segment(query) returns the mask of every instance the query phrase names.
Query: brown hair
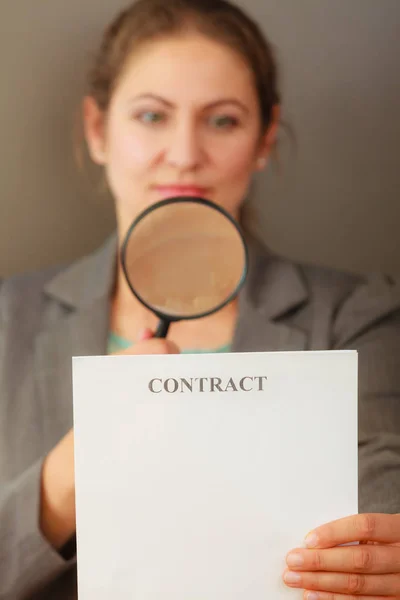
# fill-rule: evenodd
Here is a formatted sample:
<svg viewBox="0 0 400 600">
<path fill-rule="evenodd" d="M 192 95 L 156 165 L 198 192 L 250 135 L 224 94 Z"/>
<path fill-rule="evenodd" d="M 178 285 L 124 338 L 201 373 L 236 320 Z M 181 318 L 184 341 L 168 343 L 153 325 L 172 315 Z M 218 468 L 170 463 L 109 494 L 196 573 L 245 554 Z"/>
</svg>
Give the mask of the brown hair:
<svg viewBox="0 0 400 600">
<path fill-rule="evenodd" d="M 87 95 L 93 97 L 101 110 L 107 111 L 113 93 L 127 61 L 133 51 L 143 43 L 161 36 L 183 33 L 189 30 L 194 30 L 210 38 L 226 44 L 242 56 L 253 71 L 259 100 L 262 126 L 265 132 L 271 122 L 273 106 L 280 103 L 277 78 L 277 66 L 272 48 L 257 24 L 238 7 L 225 0 L 138 0 L 123 11 L 117 17 L 105 31 L 99 51 L 88 74 L 87 87 Z"/>
</svg>

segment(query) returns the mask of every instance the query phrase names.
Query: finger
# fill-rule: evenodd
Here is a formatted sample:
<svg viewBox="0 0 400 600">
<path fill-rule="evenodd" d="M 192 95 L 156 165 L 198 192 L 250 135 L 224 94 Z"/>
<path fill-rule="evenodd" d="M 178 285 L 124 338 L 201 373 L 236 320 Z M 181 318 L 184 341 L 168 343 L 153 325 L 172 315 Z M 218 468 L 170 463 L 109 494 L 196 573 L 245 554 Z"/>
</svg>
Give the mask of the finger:
<svg viewBox="0 0 400 600">
<path fill-rule="evenodd" d="M 388 596 L 373 596 L 375 597 L 367 596 L 345 595 L 332 593 L 328 592 L 319 592 L 306 590 L 303 595 L 304 600 L 388 600 Z"/>
<path fill-rule="evenodd" d="M 347 543 L 359 541 L 374 541 L 384 543 L 394 543 L 399 541 L 400 529 L 400 514 L 393 515 L 389 514 L 369 513 L 367 514 L 359 514 L 337 520 L 321 526 L 309 533 L 305 540 L 305 545 L 310 548 L 315 547 L 325 548 L 332 547 Z"/>
<path fill-rule="evenodd" d="M 155 336 L 154 335 L 153 331 L 149 328 L 144 328 L 139 332 L 138 339 L 139 342 L 151 339 Z"/>
<path fill-rule="evenodd" d="M 284 572 L 284 581 L 290 588 L 301 588 L 310 590 L 359 596 L 384 596 L 395 597 L 400 594 L 400 574 L 380 575 L 368 575 L 357 573 L 350 573 L 346 574 L 338 573 L 302 573 L 290 571 Z"/>
<path fill-rule="evenodd" d="M 358 545 L 360 546 L 342 547 L 315 550 L 307 549 L 297 549 L 289 553 L 286 558 L 287 565 L 291 570 L 298 571 L 321 571 L 376 574 L 400 573 L 400 547 L 377 545 Z"/>
</svg>

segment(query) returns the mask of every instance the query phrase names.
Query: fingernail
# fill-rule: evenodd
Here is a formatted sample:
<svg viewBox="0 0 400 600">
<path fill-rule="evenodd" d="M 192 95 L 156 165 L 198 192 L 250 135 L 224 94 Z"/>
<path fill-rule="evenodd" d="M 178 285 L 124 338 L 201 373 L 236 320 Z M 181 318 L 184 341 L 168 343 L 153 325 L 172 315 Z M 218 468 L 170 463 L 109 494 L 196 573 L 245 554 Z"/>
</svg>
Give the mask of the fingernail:
<svg viewBox="0 0 400 600">
<path fill-rule="evenodd" d="M 297 573 L 291 571 L 287 571 L 284 575 L 284 581 L 289 584 L 295 584 L 300 582 L 301 580 L 301 575 Z"/>
<path fill-rule="evenodd" d="M 308 534 L 305 539 L 305 545 L 310 548 L 315 547 L 318 545 L 318 536 L 313 532 L 312 532 Z"/>
<path fill-rule="evenodd" d="M 306 600 L 319 600 L 319 594 L 316 592 L 308 592 L 306 595 Z"/>
<path fill-rule="evenodd" d="M 293 567 L 299 567 L 303 565 L 304 564 L 304 560 L 303 556 L 299 553 L 289 553 L 286 560 L 288 566 Z"/>
<path fill-rule="evenodd" d="M 153 336 L 153 335 L 152 331 L 148 328 L 145 328 L 141 330 L 138 335 L 138 341 L 144 341 L 152 338 Z"/>
</svg>

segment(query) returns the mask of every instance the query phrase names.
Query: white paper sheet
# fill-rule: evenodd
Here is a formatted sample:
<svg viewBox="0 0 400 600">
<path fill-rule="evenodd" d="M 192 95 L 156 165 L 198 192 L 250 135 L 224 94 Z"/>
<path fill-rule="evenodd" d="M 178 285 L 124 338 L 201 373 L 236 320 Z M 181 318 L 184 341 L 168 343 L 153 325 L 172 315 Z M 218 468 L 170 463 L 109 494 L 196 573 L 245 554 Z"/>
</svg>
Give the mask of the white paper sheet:
<svg viewBox="0 0 400 600">
<path fill-rule="evenodd" d="M 352 351 L 334 352 L 297 352 L 197 355 L 81 357 L 73 360 L 79 600 L 300 600 L 303 592 L 286 588 L 281 579 L 287 551 L 303 544 L 304 536 L 316 525 L 357 512 L 357 353 Z M 197 380 L 192 393 L 181 379 L 203 378 L 203 393 Z M 177 393 L 158 392 L 167 378 L 169 391 L 179 385 Z M 208 392 L 211 377 L 220 377 L 221 383 L 214 381 L 215 393 Z M 155 394 L 149 390 L 149 382 L 155 378 Z"/>
</svg>

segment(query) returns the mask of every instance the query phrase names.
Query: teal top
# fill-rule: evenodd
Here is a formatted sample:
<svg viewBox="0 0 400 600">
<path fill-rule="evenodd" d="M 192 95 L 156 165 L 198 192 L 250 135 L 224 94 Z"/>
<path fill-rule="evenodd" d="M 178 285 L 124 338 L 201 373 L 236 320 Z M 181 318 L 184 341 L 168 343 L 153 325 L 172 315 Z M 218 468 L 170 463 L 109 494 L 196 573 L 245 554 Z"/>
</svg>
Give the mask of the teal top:
<svg viewBox="0 0 400 600">
<path fill-rule="evenodd" d="M 108 354 L 113 354 L 127 349 L 132 346 L 132 342 L 110 331 L 108 341 L 108 346 L 107 350 Z M 231 351 L 231 344 L 227 344 L 214 349 L 186 349 L 181 352 L 184 354 L 194 354 L 217 353 L 227 353 Z"/>
</svg>

